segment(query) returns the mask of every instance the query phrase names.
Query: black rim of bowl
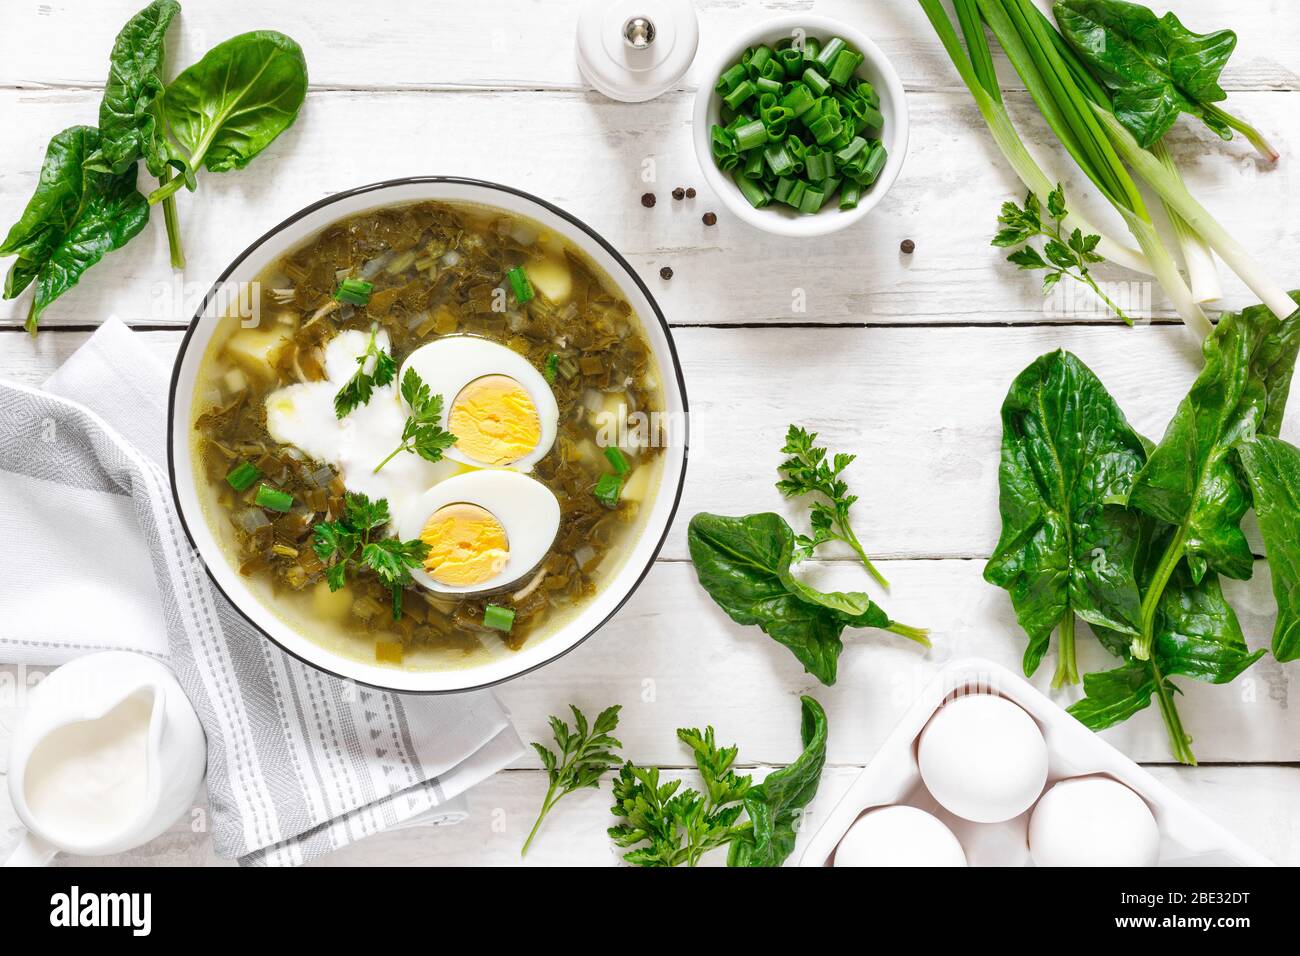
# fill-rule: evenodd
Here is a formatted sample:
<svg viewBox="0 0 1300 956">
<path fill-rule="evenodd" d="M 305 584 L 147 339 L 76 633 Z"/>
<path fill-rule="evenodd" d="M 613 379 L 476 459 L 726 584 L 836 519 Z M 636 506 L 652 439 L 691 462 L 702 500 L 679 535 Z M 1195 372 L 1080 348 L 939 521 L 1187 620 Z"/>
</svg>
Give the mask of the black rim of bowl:
<svg viewBox="0 0 1300 956">
<path fill-rule="evenodd" d="M 597 232 L 574 215 L 531 193 L 495 182 L 455 176 L 414 176 L 381 181 L 338 192 L 300 209 L 261 235 L 236 256 L 209 288 L 188 326 L 178 350 L 169 386 L 167 453 L 168 473 L 176 511 L 191 546 L 198 555 L 213 586 L 254 630 L 282 651 L 312 667 L 337 678 L 390 693 L 430 695 L 457 694 L 483 690 L 523 676 L 548 665 L 585 643 L 621 610 L 643 582 L 655 564 L 670 531 L 681 501 L 689 456 L 689 405 L 680 362 L 670 328 L 654 296 L 625 257 Z M 420 184 L 469 186 L 504 193 L 529 201 L 568 222 L 606 251 L 645 297 L 664 335 L 682 403 L 682 467 L 663 531 L 635 580 L 609 613 L 572 644 L 533 665 L 497 680 L 451 689 L 400 689 L 351 677 L 298 654 L 267 633 L 219 583 L 199 549 L 180 502 L 174 450 L 177 415 L 177 396 L 182 365 L 194 334 L 208 309 L 209 302 L 239 265 L 268 241 L 296 222 L 341 200 L 396 187 Z"/>
</svg>

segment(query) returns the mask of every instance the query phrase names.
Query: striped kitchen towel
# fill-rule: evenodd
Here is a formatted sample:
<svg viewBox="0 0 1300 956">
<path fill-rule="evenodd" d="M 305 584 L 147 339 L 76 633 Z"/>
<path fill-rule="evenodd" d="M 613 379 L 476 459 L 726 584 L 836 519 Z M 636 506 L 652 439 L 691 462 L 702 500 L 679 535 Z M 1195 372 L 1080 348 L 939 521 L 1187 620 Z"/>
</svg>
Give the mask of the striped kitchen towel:
<svg viewBox="0 0 1300 956">
<path fill-rule="evenodd" d="M 208 736 L 208 790 L 214 850 L 248 865 L 296 865 L 385 829 L 410 823 L 454 823 L 465 816 L 460 794 L 518 758 L 524 750 L 503 709 L 490 692 L 436 697 L 385 693 L 329 676 L 283 653 L 246 622 L 210 583 L 178 520 L 164 470 L 167 369 L 135 333 L 111 319 L 39 389 L 0 381 L 0 522 L 8 546 L 0 549 L 0 655 L 6 663 L 52 664 L 95 650 L 122 649 L 147 653 L 169 662 L 198 711 Z"/>
</svg>

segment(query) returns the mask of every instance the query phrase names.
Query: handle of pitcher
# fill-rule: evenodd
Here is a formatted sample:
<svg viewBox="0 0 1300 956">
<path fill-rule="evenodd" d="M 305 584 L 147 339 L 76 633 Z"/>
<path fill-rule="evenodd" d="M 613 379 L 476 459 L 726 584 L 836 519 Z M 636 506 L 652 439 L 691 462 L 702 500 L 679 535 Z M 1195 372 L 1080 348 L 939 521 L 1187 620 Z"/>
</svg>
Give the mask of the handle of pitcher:
<svg viewBox="0 0 1300 956">
<path fill-rule="evenodd" d="M 23 836 L 17 846 L 4 863 L 3 867 L 43 867 L 49 865 L 58 852 L 57 848 L 38 836 L 28 831 L 24 831 Z"/>
</svg>

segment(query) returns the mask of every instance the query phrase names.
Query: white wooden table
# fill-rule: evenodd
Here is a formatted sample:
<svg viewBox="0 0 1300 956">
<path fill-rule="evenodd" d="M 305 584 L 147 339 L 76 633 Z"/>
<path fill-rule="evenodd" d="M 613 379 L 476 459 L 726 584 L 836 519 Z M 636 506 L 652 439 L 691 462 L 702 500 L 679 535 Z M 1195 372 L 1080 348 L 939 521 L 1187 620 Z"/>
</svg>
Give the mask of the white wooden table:
<svg viewBox="0 0 1300 956">
<path fill-rule="evenodd" d="M 589 711 L 620 701 L 626 754 L 677 772 L 687 761 L 673 728 L 712 723 L 751 766 L 786 763 L 798 750 L 798 695 L 809 691 L 825 704 L 831 727 L 828 767 L 810 824 L 814 828 L 936 668 L 950 658 L 978 653 L 1016 667 L 1023 647 L 1006 595 L 981 581 L 981 568 L 997 536 L 998 407 L 1011 378 L 1039 353 L 1061 346 L 1075 351 L 1099 373 L 1141 431 L 1158 436 L 1198 367 L 1180 328 L 1165 321 L 1130 330 L 1110 321 L 1047 318 L 1033 280 L 1016 273 L 988 243 L 999 202 L 1021 192 L 912 0 L 699 0 L 702 66 L 729 32 L 760 17 L 799 10 L 848 19 L 872 35 L 897 66 L 908 90 L 913 140 L 900 182 L 863 224 L 831 238 L 798 243 L 761 234 L 730 218 L 704 184 L 689 140 L 695 69 L 680 88 L 644 105 L 616 104 L 586 89 L 571 58 L 577 0 L 502 0 L 483 4 L 374 0 L 360 16 L 352 0 L 270 5 L 252 0 L 187 0 L 170 39 L 171 63 L 189 63 L 214 43 L 249 28 L 279 28 L 303 44 L 312 86 L 298 123 L 242 173 L 203 176 L 199 192 L 179 198 L 189 265 L 182 278 L 192 300 L 249 241 L 306 203 L 350 186 L 405 174 L 462 174 L 514 184 L 569 208 L 613 242 L 645 277 L 673 326 L 693 409 L 691 460 L 680 518 L 652 574 L 619 617 L 573 655 L 499 690 L 525 739 L 545 739 L 545 719 L 572 701 Z M 783 429 L 791 420 L 819 430 L 832 447 L 860 454 L 850 473 L 860 534 L 894 586 L 884 603 L 895 618 L 932 627 L 932 651 L 874 632 L 851 633 L 835 688 L 820 687 L 781 646 L 728 622 L 696 584 L 685 546 L 686 517 L 701 510 L 736 513 L 783 508 L 772 484 Z M 1300 78 L 1294 70 L 1300 19 L 1289 0 L 1243 0 L 1224 13 L 1214 0 L 1176 0 L 1181 19 L 1197 30 L 1232 26 L 1241 40 L 1224 80 L 1233 104 L 1283 151 L 1278 169 L 1262 170 L 1247 147 L 1181 123 L 1173 139 L 1194 192 L 1280 277 L 1296 276 L 1299 257 Z M 1202 767 L 1171 767 L 1163 728 L 1153 708 L 1107 734 L 1109 740 L 1279 863 L 1300 861 L 1300 712 L 1289 708 L 1290 679 L 1300 671 L 1266 658 L 1230 687 L 1187 682 L 1180 705 Z M 69 124 L 93 123 L 114 33 L 143 0 L 8 0 L 0 11 L 0 224 L 15 220 L 32 190 L 47 137 Z M 128 320 L 170 362 L 191 309 L 176 307 L 161 217 L 141 238 L 108 258 L 48 311 L 35 341 L 19 331 L 28 300 L 0 304 L 0 375 L 40 383 L 109 314 Z M 531 758 L 471 792 L 471 819 L 455 828 L 385 833 L 335 855 L 325 863 L 513 864 L 546 784 Z M 528 862 L 611 864 L 607 788 L 573 795 L 555 810 Z M 184 826 L 117 862 L 217 863 L 206 838 Z M 1232 586 L 1251 643 L 1267 643 L 1274 610 L 1264 565 L 1252 583 Z M 1007 97 L 1031 144 L 1049 142 L 1036 115 L 1010 83 Z M 842 553 L 820 563 L 824 580 L 860 588 L 861 570 Z M 1060 150 L 1042 146 L 1036 153 L 1081 198 Z M 1105 664 L 1093 641 L 1081 640 L 1081 670 Z M 678 204 L 668 197 L 674 185 L 695 185 L 699 198 Z M 1252 301 L 1233 279 L 1225 305 Z M 658 181 L 642 183 L 643 160 L 653 159 Z M 1298 399 L 1286 433 L 1300 437 Z M 637 201 L 647 188 L 660 198 L 652 210 Z M 792 311 L 797 289 L 807 294 L 807 312 Z M 904 237 L 917 243 L 910 258 L 897 250 Z M 704 211 L 718 211 L 717 227 L 701 225 Z"/>
</svg>

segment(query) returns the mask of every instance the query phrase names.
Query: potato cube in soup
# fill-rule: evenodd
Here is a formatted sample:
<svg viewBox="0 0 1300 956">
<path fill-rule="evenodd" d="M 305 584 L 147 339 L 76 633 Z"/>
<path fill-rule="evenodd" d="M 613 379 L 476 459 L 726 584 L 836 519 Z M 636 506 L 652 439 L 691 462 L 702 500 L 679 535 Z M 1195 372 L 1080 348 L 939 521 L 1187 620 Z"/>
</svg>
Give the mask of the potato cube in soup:
<svg viewBox="0 0 1300 956">
<path fill-rule="evenodd" d="M 638 467 L 626 478 L 620 496 L 620 500 L 640 503 L 645 501 L 650 490 L 650 482 L 652 469 L 648 467 Z"/>
<path fill-rule="evenodd" d="M 568 262 L 561 256 L 548 256 L 542 259 L 527 263 L 525 270 L 532 285 L 554 304 L 564 304 L 569 299 L 572 289 L 572 277 Z"/>
<path fill-rule="evenodd" d="M 285 330 L 281 328 L 252 328 L 238 330 L 230 336 L 224 347 L 226 357 L 240 366 L 253 378 L 261 383 L 269 382 L 274 376 L 274 364 L 278 350 L 288 338 Z"/>
<path fill-rule="evenodd" d="M 353 599 L 351 589 L 346 586 L 336 591 L 331 591 L 326 581 L 321 581 L 312 588 L 312 608 L 321 618 L 340 621 L 345 620 L 350 610 Z"/>
</svg>

